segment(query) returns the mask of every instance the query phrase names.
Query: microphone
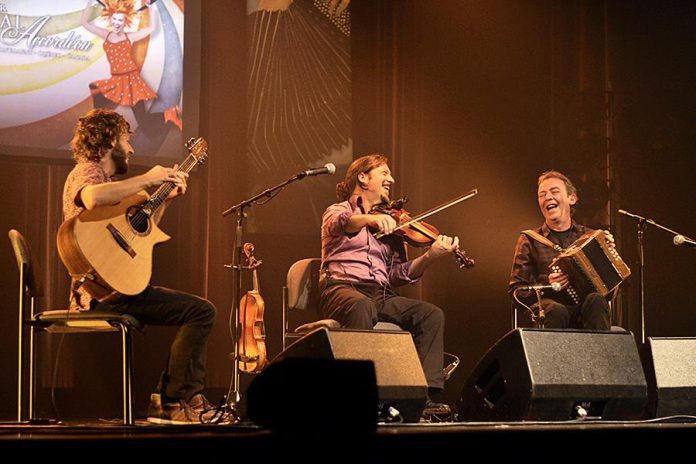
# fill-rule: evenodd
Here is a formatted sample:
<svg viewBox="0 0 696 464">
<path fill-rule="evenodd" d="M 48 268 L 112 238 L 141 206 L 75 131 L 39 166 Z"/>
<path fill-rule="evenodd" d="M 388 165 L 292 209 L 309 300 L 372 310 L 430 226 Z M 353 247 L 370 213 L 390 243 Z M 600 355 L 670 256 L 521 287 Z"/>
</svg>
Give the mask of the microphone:
<svg viewBox="0 0 696 464">
<path fill-rule="evenodd" d="M 310 176 L 314 176 L 318 175 L 327 174 L 333 175 L 336 171 L 336 166 L 332 163 L 328 163 L 323 166 L 325 167 L 311 169 L 300 172 L 296 177 L 301 179 L 302 178 Z"/>
<path fill-rule="evenodd" d="M 696 241 L 693 240 L 686 237 L 682 235 L 676 235 L 673 239 L 673 244 L 679 246 L 683 246 L 692 248 L 696 248 Z"/>
<path fill-rule="evenodd" d="M 521 290 L 531 291 L 544 290 L 551 290 L 558 293 L 562 288 L 561 283 L 555 282 L 547 285 L 540 284 L 520 287 L 517 287 Z"/>
</svg>

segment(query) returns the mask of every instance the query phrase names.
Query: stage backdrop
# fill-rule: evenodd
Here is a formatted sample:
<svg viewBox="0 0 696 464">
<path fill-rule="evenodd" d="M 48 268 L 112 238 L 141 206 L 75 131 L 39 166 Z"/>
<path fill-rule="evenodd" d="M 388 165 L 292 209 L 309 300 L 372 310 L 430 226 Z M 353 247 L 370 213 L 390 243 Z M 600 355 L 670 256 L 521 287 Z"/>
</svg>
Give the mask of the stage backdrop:
<svg viewBox="0 0 696 464">
<path fill-rule="evenodd" d="M 184 0 L 160 0 L 147 9 L 144 2 L 135 1 L 126 16 L 126 36 L 138 38 L 123 47 L 129 58 L 121 58 L 118 52 L 104 47 L 106 39 L 99 31 L 109 32 L 111 17 L 108 10 L 95 1 L 69 0 L 57 2 L 46 0 L 32 1 L 6 0 L 0 4 L 0 142 L 5 153 L 21 155 L 40 155 L 70 158 L 69 145 L 77 118 L 93 107 L 112 107 L 126 117 L 135 131 L 133 144 L 141 155 L 158 158 L 178 157 L 182 138 L 184 58 Z M 120 59 L 132 60 L 137 69 L 133 95 L 123 84 L 124 65 L 118 63 Z M 141 81 L 149 94 L 138 87 Z M 150 30 L 147 35 L 134 35 Z"/>
<path fill-rule="evenodd" d="M 536 176 L 551 167 L 568 172 L 580 187 L 579 220 L 597 226 L 610 226 L 633 273 L 625 288 L 622 308 L 617 308 L 616 322 L 640 333 L 634 222 L 615 216 L 618 207 L 641 213 L 688 235 L 695 235 L 692 147 L 696 42 L 696 5 L 674 1 L 605 2 L 415 1 L 239 1 L 186 2 L 184 55 L 184 78 L 183 139 L 200 134 L 210 142 L 210 161 L 191 176 L 189 192 L 168 210 L 161 227 L 174 238 L 156 250 L 153 282 L 206 296 L 218 307 L 218 322 L 208 347 L 208 394 L 216 401 L 229 385 L 231 344 L 228 329 L 232 274 L 223 266 L 231 261 L 235 218 L 220 216 L 224 209 L 307 168 L 333 162 L 340 168 L 335 176 L 312 177 L 290 185 L 268 204 L 253 206 L 245 223 L 244 239 L 253 242 L 263 263 L 260 273 L 270 356 L 280 352 L 280 293 L 288 267 L 296 260 L 320 254 L 320 213 L 335 200 L 333 189 L 353 157 L 372 152 L 388 153 L 397 182 L 393 194 L 410 198 L 408 208 L 415 213 L 476 187 L 480 195 L 431 219 L 443 233 L 459 235 L 463 247 L 478 261 L 475 269 L 460 272 L 451 258 L 435 264 L 420 283 L 403 291 L 440 305 L 446 312 L 445 348 L 463 359 L 446 388 L 445 399 L 453 402 L 478 358 L 510 328 L 511 310 L 506 291 L 514 244 L 520 230 L 542 224 L 536 200 Z M 68 279 L 55 251 L 55 233 L 61 221 L 60 196 L 72 161 L 51 151 L 68 143 L 69 134 L 47 149 L 40 130 L 20 143 L 13 140 L 22 130 L 3 129 L 0 169 L 2 232 L 14 226 L 27 235 L 42 262 L 48 306 L 59 307 L 67 301 Z M 85 337 L 66 337 L 61 353 L 56 399 L 62 418 L 118 415 L 118 342 Z M 696 253 L 673 246 L 666 235 L 652 228 L 646 234 L 646 327 L 649 336 L 695 336 L 696 328 L 687 291 L 696 274 Z M 14 417 L 17 271 L 8 240 L 0 246 L 0 292 L 7 317 L 0 319 L 3 342 L 0 388 L 9 400 L 0 405 L 0 418 Z M 174 330 L 151 327 L 136 339 L 135 399 L 141 417 L 166 356 Z M 40 414 L 54 416 L 49 393 L 52 369 L 60 338 L 51 335 L 41 341 Z M 137 150 L 135 174 L 152 165 L 144 150 Z M 182 2 L 159 1 L 153 11 L 174 13 Z M 1 0 L 9 17 L 0 28 L 13 28 L 15 13 Z M 327 14 L 328 8 L 350 4 L 338 17 Z M 68 2 L 77 15 L 87 2 Z M 199 128 L 190 126 L 190 114 L 199 114 Z M 200 15 L 192 14 L 191 4 L 200 4 Z M 14 113 L 3 103 L 0 113 Z M 179 130 L 169 126 L 167 139 Z M 90 102 L 82 84 L 82 101 Z M 73 19 L 73 29 L 86 38 Z M 70 34 L 67 26 L 54 34 Z M 64 125 L 74 125 L 76 113 Z"/>
</svg>

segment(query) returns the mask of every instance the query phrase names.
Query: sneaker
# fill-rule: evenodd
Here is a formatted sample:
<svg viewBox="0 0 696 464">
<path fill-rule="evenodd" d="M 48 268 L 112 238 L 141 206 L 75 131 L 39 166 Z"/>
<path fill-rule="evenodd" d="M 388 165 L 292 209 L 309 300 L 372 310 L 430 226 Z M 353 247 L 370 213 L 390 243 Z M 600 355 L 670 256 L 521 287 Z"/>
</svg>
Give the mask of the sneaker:
<svg viewBox="0 0 696 464">
<path fill-rule="evenodd" d="M 211 415 L 215 412 L 216 408 L 202 393 L 195 393 L 188 401 L 188 405 L 201 422 L 207 423 Z"/>
<path fill-rule="evenodd" d="M 147 415 L 148 418 L 153 417 L 160 417 L 162 413 L 161 395 L 158 393 L 152 393 L 150 397 L 150 402 L 148 406 Z"/>
<path fill-rule="evenodd" d="M 196 415 L 202 423 L 223 425 L 236 423 L 235 416 L 228 409 L 225 405 L 215 406 L 201 393 L 196 393 L 189 399 L 188 404 L 191 409 Z"/>
<path fill-rule="evenodd" d="M 198 416 L 185 400 L 181 400 L 171 403 L 162 403 L 160 394 L 151 394 L 150 403 L 148 409 L 148 414 L 147 421 L 151 423 L 160 424 L 173 424 L 177 425 L 196 424 L 200 424 L 201 422 Z"/>
</svg>

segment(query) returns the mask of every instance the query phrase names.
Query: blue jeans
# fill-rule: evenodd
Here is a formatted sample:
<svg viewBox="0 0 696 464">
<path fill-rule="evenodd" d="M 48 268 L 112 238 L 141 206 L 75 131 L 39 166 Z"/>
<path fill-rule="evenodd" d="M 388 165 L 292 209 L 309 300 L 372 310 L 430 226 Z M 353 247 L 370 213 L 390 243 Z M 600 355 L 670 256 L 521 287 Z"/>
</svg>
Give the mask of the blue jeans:
<svg viewBox="0 0 696 464">
<path fill-rule="evenodd" d="M 186 400 L 204 389 L 207 340 L 212 330 L 216 315 L 216 307 L 205 299 L 183 292 L 173 290 L 162 287 L 149 286 L 139 295 L 125 297 L 115 303 L 100 303 L 93 309 L 98 310 L 113 311 L 132 315 L 145 324 L 165 326 L 178 326 L 179 329 L 171 346 L 167 364 L 160 378 L 158 390 L 166 399 L 175 400 L 182 399 Z"/>
</svg>

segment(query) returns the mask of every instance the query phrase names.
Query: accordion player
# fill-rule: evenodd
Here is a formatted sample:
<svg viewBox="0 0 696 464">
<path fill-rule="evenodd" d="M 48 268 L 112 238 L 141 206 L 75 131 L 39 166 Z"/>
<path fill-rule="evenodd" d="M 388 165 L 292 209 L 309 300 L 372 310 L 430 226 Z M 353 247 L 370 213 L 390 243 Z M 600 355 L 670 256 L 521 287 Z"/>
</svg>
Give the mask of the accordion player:
<svg viewBox="0 0 696 464">
<path fill-rule="evenodd" d="M 570 283 L 564 290 L 567 294 L 576 304 L 580 304 L 588 294 L 595 292 L 605 297 L 615 289 L 629 276 L 631 272 L 614 247 L 609 245 L 605 231 L 597 230 L 582 236 L 556 257 L 549 266 L 552 272 L 564 272 L 568 277 Z"/>
</svg>

